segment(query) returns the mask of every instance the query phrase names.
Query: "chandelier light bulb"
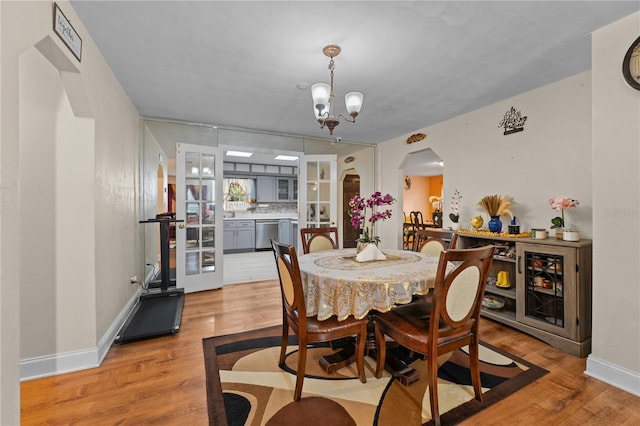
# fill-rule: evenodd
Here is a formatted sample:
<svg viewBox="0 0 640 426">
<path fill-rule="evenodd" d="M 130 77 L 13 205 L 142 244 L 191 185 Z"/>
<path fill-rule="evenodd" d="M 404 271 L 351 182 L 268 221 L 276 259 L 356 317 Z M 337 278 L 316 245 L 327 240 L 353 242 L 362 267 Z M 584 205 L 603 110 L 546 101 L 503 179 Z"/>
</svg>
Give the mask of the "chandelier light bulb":
<svg viewBox="0 0 640 426">
<path fill-rule="evenodd" d="M 327 117 L 329 112 L 330 100 L 330 85 L 323 83 L 317 83 L 312 86 L 312 94 L 314 111 L 317 121 Z"/>
<path fill-rule="evenodd" d="M 355 116 L 359 113 L 362 106 L 363 100 L 363 94 L 359 92 L 350 92 L 345 95 L 345 102 L 346 108 L 348 112 L 351 116 Z"/>
</svg>

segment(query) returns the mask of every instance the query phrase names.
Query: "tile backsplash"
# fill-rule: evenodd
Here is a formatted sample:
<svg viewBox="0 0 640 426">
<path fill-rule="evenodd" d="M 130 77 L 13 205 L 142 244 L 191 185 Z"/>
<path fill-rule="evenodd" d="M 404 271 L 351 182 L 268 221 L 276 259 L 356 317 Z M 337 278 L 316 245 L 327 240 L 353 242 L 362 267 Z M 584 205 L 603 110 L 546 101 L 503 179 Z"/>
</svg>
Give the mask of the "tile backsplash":
<svg viewBox="0 0 640 426">
<path fill-rule="evenodd" d="M 258 203 L 258 205 L 255 209 L 255 213 L 297 213 L 297 202 L 275 202 L 273 203 Z M 267 207 L 261 207 L 265 205 Z"/>
</svg>

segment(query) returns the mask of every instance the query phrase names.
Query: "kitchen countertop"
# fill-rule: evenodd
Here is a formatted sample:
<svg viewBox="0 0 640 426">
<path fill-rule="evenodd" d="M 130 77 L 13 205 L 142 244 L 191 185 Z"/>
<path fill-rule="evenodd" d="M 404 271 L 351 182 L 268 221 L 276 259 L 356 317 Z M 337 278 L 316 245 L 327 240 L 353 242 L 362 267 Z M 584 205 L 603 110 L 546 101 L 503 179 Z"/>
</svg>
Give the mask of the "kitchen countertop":
<svg viewBox="0 0 640 426">
<path fill-rule="evenodd" d="M 298 215 L 294 213 L 242 213 L 240 214 L 236 213 L 234 217 L 224 217 L 224 221 L 239 220 L 247 220 L 284 219 L 298 219 Z"/>
</svg>

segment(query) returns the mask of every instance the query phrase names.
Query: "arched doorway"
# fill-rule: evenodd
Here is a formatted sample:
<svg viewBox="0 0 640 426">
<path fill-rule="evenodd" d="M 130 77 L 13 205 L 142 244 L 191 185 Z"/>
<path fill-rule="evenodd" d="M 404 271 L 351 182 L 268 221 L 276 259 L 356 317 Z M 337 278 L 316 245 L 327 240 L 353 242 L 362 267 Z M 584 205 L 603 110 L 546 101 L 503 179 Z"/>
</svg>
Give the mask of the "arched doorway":
<svg viewBox="0 0 640 426">
<path fill-rule="evenodd" d="M 403 210 L 406 216 L 405 221 L 409 221 L 408 216 L 411 211 L 421 211 L 425 222 L 432 224 L 433 220 L 432 215 L 437 207 L 442 211 L 442 204 L 444 168 L 444 163 L 440 158 L 431 148 L 411 153 L 406 156 L 400 167 L 403 174 Z M 440 219 L 440 227 L 443 223 Z M 439 198 L 439 204 L 436 202 Z"/>
<path fill-rule="evenodd" d="M 343 180 L 343 197 L 342 228 L 343 232 L 342 239 L 344 248 L 356 248 L 356 240 L 358 236 L 356 229 L 351 224 L 351 218 L 349 214 L 349 201 L 356 195 L 360 195 L 360 177 L 354 170 L 346 174 Z"/>
</svg>

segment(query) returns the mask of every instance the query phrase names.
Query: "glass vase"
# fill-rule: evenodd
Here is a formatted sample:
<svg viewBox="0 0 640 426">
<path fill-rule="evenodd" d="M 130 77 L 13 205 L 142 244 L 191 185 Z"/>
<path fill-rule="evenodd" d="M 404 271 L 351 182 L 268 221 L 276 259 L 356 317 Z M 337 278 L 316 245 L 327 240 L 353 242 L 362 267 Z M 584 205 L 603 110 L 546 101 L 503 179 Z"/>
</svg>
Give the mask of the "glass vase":
<svg viewBox="0 0 640 426">
<path fill-rule="evenodd" d="M 500 233 L 502 229 L 502 223 L 499 216 L 491 216 L 491 218 L 488 224 L 488 227 L 491 232 Z"/>
</svg>

